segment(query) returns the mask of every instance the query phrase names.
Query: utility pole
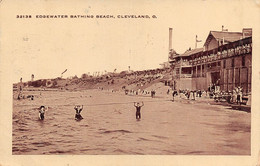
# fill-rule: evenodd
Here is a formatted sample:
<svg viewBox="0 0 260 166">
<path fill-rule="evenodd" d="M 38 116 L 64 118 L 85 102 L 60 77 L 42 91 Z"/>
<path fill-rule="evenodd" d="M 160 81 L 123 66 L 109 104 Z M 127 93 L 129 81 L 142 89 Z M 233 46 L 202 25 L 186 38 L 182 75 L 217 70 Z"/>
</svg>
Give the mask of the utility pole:
<svg viewBox="0 0 260 166">
<path fill-rule="evenodd" d="M 172 28 L 169 28 L 169 44 L 168 57 L 168 63 L 169 61 L 169 57 L 171 56 L 172 46 Z"/>
</svg>

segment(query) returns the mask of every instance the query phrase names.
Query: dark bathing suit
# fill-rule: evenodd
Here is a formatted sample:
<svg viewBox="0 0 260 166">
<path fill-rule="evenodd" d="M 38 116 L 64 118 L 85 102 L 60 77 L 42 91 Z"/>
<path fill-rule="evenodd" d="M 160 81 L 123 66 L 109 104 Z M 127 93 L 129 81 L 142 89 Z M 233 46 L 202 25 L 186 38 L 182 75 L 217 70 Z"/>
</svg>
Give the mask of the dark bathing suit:
<svg viewBox="0 0 260 166">
<path fill-rule="evenodd" d="M 136 108 L 136 119 L 140 119 L 141 117 L 140 111 L 141 107 L 142 106 L 135 106 Z"/>
<path fill-rule="evenodd" d="M 81 114 L 79 113 L 83 110 L 82 109 L 78 110 L 76 108 L 76 113 L 79 114 Z"/>
<path fill-rule="evenodd" d="M 78 112 L 75 116 L 76 119 L 79 120 L 83 119 L 83 118 Z"/>
<path fill-rule="evenodd" d="M 79 120 L 83 119 L 83 118 L 80 113 L 82 110 L 83 109 L 78 110 L 76 109 L 75 119 Z"/>
<path fill-rule="evenodd" d="M 40 117 L 42 121 L 44 118 L 44 113 L 40 113 Z"/>
</svg>

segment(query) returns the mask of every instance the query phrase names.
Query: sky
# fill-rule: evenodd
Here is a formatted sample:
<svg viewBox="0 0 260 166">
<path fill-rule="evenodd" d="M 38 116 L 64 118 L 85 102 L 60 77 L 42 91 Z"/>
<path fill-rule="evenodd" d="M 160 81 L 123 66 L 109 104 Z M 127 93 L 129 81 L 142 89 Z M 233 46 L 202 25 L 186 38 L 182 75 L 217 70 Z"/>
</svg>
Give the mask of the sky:
<svg viewBox="0 0 260 166">
<path fill-rule="evenodd" d="M 160 67 L 160 63 L 166 62 L 168 58 L 169 36 L 169 27 L 173 28 L 173 49 L 178 53 L 183 53 L 190 47 L 195 48 L 195 36 L 198 35 L 198 39 L 203 41 L 197 45 L 202 48 L 210 30 L 221 31 L 222 24 L 229 31 L 241 32 L 243 28 L 253 28 L 253 36 L 254 34 L 254 28 L 259 28 L 256 22 L 259 21 L 259 8 L 260 6 L 258 1 L 230 1 L 196 0 L 198 1 L 186 0 L 166 1 L 162 2 L 158 0 L 144 1 L 76 1 L 79 3 L 73 3 L 67 0 L 60 0 L 50 1 L 46 0 L 26 1 L 21 2 L 15 0 L 11 2 L 3 1 L 1 10 L 2 14 L 1 20 L 4 20 L 0 26 L 0 37 L 2 53 L 0 57 L 5 66 L 11 73 L 10 77 L 13 82 L 18 82 L 22 76 L 24 82 L 31 79 L 33 73 L 36 79 L 51 78 L 60 77 L 62 72 L 66 69 L 68 70 L 62 77 L 76 76 L 80 77 L 84 73 L 102 72 L 106 71 L 111 72 L 115 69 L 119 72 L 124 70 L 128 70 L 128 65 L 133 70 L 137 70 L 152 69 Z M 35 18 L 36 15 L 77 15 L 114 15 L 116 18 L 99 18 L 51 19 Z M 117 15 L 149 15 L 151 19 L 117 18 Z M 32 15 L 31 19 L 21 18 L 16 18 L 17 15 Z M 151 18 L 153 14 L 158 18 Z"/>
</svg>

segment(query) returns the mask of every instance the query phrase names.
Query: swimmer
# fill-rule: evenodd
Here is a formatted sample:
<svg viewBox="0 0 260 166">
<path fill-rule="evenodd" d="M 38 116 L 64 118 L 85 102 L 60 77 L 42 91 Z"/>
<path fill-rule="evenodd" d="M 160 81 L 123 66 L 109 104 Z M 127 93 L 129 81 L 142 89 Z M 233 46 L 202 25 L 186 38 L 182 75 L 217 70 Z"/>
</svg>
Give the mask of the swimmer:
<svg viewBox="0 0 260 166">
<path fill-rule="evenodd" d="M 45 112 L 46 110 L 47 112 L 48 108 L 49 107 L 41 106 L 40 106 L 39 110 L 40 108 L 39 113 L 39 118 L 40 120 L 44 120 L 45 116 L 44 118 Z"/>
<path fill-rule="evenodd" d="M 83 104 L 80 108 L 80 105 L 78 105 L 74 107 L 75 111 L 76 109 L 75 120 L 79 120 L 83 119 L 83 118 L 80 113 L 81 113 L 81 112 L 83 109 Z"/>
<path fill-rule="evenodd" d="M 26 97 L 30 99 L 30 100 L 34 100 L 34 95 L 29 95 Z"/>
<path fill-rule="evenodd" d="M 173 100 L 172 100 L 174 103 L 174 99 L 175 95 L 179 95 L 178 94 L 177 90 L 173 90 L 172 95 L 173 96 Z"/>
<path fill-rule="evenodd" d="M 141 106 L 139 102 L 135 103 L 137 102 L 134 102 L 134 106 L 136 107 L 136 119 L 141 119 L 141 115 L 140 110 L 141 112 L 141 107 L 145 105 L 144 104 L 143 101 Z"/>
</svg>

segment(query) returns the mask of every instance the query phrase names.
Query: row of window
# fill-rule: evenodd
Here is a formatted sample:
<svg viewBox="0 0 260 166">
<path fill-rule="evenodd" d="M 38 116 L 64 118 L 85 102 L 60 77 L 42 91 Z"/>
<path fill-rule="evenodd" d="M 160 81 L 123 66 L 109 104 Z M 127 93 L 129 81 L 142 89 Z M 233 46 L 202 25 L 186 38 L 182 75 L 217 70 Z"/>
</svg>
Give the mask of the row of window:
<svg viewBox="0 0 260 166">
<path fill-rule="evenodd" d="M 242 56 L 242 64 L 243 68 L 246 64 L 245 61 L 246 63 L 245 56 Z M 233 57 L 231 60 L 231 67 L 235 67 L 235 60 Z M 223 68 L 226 68 L 226 60 L 227 59 L 223 60 Z"/>
<path fill-rule="evenodd" d="M 236 55 L 246 54 L 247 53 L 251 53 L 252 49 L 252 43 L 250 44 L 246 44 L 242 46 L 238 46 L 235 48 L 228 49 L 221 52 L 219 50 L 219 52 L 215 54 L 205 55 L 201 57 L 195 58 L 194 60 L 190 59 L 191 60 L 183 59 L 183 63 L 184 61 L 186 66 L 188 64 L 191 65 L 192 65 L 209 61 L 213 61 L 219 59 L 229 57 Z M 175 63 L 180 64 L 180 60 Z M 242 66 L 244 66 L 243 64 Z"/>
</svg>

